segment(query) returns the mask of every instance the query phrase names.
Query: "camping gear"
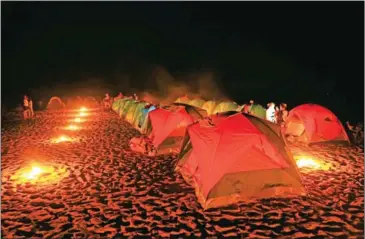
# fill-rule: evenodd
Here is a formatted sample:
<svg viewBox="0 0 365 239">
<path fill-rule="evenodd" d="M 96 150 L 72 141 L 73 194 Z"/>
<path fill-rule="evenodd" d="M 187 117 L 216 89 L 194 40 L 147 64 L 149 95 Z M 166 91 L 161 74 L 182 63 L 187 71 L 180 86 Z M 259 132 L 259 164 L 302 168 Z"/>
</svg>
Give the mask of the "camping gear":
<svg viewBox="0 0 365 239">
<path fill-rule="evenodd" d="M 151 111 L 148 115 L 148 120 L 146 130 L 149 134 L 149 138 L 151 138 L 153 144 L 156 148 L 158 154 L 172 153 L 180 151 L 181 142 L 185 134 L 187 126 L 193 123 L 198 120 L 202 119 L 207 116 L 206 111 L 189 105 L 177 103 L 173 103 L 172 105 L 166 106 L 162 108 Z"/>
<path fill-rule="evenodd" d="M 263 119 L 267 118 L 266 117 L 266 109 L 262 106 L 258 104 L 255 104 L 251 106 L 249 110 L 250 114 L 260 118 Z"/>
<path fill-rule="evenodd" d="M 207 111 L 208 116 L 209 115 L 213 114 L 214 110 L 219 103 L 220 102 L 214 101 L 206 101 L 202 106 L 201 108 Z"/>
<path fill-rule="evenodd" d="M 335 114 L 328 109 L 322 106 L 315 104 L 304 104 L 294 108 L 290 111 L 286 122 L 285 135 L 290 136 L 296 140 L 309 144 L 323 142 L 340 141 L 349 142 L 348 136 L 342 124 Z"/>
<path fill-rule="evenodd" d="M 187 96 L 184 96 L 177 98 L 178 99 L 174 102 L 176 103 L 180 103 L 189 104 L 190 102 L 190 100 Z"/>
<path fill-rule="evenodd" d="M 213 112 L 213 114 L 215 114 L 224 112 L 233 111 L 238 111 L 238 110 L 240 107 L 237 103 L 233 102 L 222 102 L 217 106 L 216 106 Z"/>
<path fill-rule="evenodd" d="M 150 156 L 154 156 L 156 155 L 156 151 L 151 141 L 147 137 L 143 136 L 141 137 L 135 137 L 130 140 L 129 145 L 132 151 Z"/>
<path fill-rule="evenodd" d="M 302 184 L 300 175 L 295 162 L 290 152 L 286 147 L 280 133 L 280 127 L 263 119 L 241 113 L 231 112 L 210 117 L 212 119 L 196 122 L 188 127 L 182 145 L 176 170 L 181 173 L 185 180 L 194 186 L 198 200 L 204 209 L 229 205 L 240 201 L 258 198 L 283 197 L 305 195 L 305 190 Z"/>
<path fill-rule="evenodd" d="M 204 106 L 205 101 L 201 99 L 197 99 L 199 98 L 191 100 L 188 104 L 195 107 L 202 108 L 203 104 Z"/>
<path fill-rule="evenodd" d="M 92 108 L 97 108 L 99 106 L 99 102 L 93 97 L 91 96 L 87 96 L 89 97 L 84 98 L 83 102 L 83 106 L 84 106 Z"/>
<path fill-rule="evenodd" d="M 47 110 L 59 110 L 64 108 L 65 106 L 65 105 L 59 97 L 55 96 L 53 97 L 49 100 L 49 101 L 47 105 Z"/>
</svg>

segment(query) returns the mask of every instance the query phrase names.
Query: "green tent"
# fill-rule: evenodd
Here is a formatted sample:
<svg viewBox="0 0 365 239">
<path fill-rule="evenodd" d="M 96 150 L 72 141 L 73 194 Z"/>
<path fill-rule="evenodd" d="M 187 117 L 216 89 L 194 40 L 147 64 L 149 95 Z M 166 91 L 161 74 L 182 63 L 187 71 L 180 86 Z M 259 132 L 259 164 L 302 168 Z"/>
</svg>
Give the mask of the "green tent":
<svg viewBox="0 0 365 239">
<path fill-rule="evenodd" d="M 233 102 L 223 102 L 221 103 L 214 109 L 213 114 L 221 113 L 223 112 L 234 111 L 238 111 L 239 107 L 240 107 L 237 103 Z"/>
<path fill-rule="evenodd" d="M 122 113 L 126 104 L 132 100 L 131 98 L 126 98 L 125 100 L 121 101 L 118 112 L 119 115 L 121 116 Z"/>
<path fill-rule="evenodd" d="M 119 108 L 117 108 L 117 112 L 119 116 L 120 115 L 120 111 L 122 110 L 126 102 L 127 102 L 131 99 L 127 98 L 125 98 L 120 100 L 119 101 Z"/>
<path fill-rule="evenodd" d="M 116 112 L 117 113 L 119 113 L 119 109 L 120 107 L 126 99 L 124 98 L 120 98 L 122 99 L 118 99 L 112 103 L 112 110 Z"/>
<path fill-rule="evenodd" d="M 210 115 L 214 112 L 214 110 L 219 103 L 220 102 L 214 101 L 206 101 L 202 106 L 201 108 L 207 111 L 207 114 Z"/>
<path fill-rule="evenodd" d="M 254 104 L 252 107 L 251 105 L 250 114 L 255 116 L 259 118 L 265 119 L 266 117 L 266 109 L 262 106 L 258 104 Z"/>
<path fill-rule="evenodd" d="M 140 102 L 138 101 L 134 101 L 136 102 L 133 102 L 130 106 L 126 115 L 125 116 L 125 120 L 130 123 L 132 124 L 134 119 L 134 115 L 137 107 Z"/>
<path fill-rule="evenodd" d="M 119 112 L 120 118 L 121 116 L 124 120 L 126 117 L 128 112 L 131 108 L 132 107 L 133 107 L 135 102 L 137 102 L 133 99 L 130 99 L 124 103 L 123 107 L 121 107 Z"/>
<path fill-rule="evenodd" d="M 112 109 L 114 112 L 118 112 L 117 111 L 119 108 L 119 104 L 120 104 L 119 100 L 117 100 L 113 102 L 112 105 Z"/>
<path fill-rule="evenodd" d="M 188 104 L 195 107 L 202 108 L 203 104 L 204 106 L 205 101 L 201 99 L 197 99 L 199 98 L 191 100 Z"/>
<path fill-rule="evenodd" d="M 141 121 L 141 117 L 143 117 L 143 110 L 148 103 L 146 102 L 139 102 L 136 107 L 134 114 L 132 123 L 133 127 L 137 128 L 141 128 L 139 126 L 139 124 Z"/>
</svg>

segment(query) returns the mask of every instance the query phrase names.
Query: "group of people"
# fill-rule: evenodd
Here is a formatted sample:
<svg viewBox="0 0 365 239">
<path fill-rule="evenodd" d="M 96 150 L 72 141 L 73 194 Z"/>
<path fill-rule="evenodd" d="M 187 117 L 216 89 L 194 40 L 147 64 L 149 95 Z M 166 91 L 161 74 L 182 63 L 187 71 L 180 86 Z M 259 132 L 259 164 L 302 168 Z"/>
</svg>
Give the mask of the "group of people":
<svg viewBox="0 0 365 239">
<path fill-rule="evenodd" d="M 288 116 L 287 105 L 288 104 L 282 103 L 278 106 L 275 106 L 275 103 L 271 102 L 267 104 L 266 115 L 265 119 L 271 122 L 276 123 L 283 127 L 285 126 L 285 123 Z M 254 105 L 254 100 L 250 100 L 248 104 L 244 104 L 243 109 L 242 107 L 242 112 L 247 114 L 251 114 L 251 110 Z"/>
<path fill-rule="evenodd" d="M 23 104 L 23 115 L 24 119 L 34 118 L 32 117 L 34 117 L 33 102 L 31 98 L 26 95 L 24 95 Z"/>
<path fill-rule="evenodd" d="M 266 116 L 266 120 L 276 123 L 283 127 L 284 127 L 288 116 L 287 105 L 288 104 L 282 103 L 278 106 L 280 107 L 275 106 L 275 103 L 271 102 L 267 104 Z"/>
<path fill-rule="evenodd" d="M 112 103 L 117 100 L 125 97 L 124 96 L 120 91 L 117 96 L 113 98 L 111 97 L 110 97 L 109 93 L 106 93 L 104 98 L 103 101 L 103 106 L 105 110 L 110 110 L 112 106 Z M 134 95 L 127 98 L 134 98 L 132 99 L 137 100 L 139 99 L 137 95 L 138 94 L 132 94 Z"/>
</svg>

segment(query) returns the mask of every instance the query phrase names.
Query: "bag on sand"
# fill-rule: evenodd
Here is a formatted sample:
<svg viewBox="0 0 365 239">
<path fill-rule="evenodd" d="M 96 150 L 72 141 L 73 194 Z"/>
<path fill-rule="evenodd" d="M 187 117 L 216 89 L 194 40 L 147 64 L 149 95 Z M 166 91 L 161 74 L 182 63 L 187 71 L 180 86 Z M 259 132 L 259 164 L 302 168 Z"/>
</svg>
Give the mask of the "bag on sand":
<svg viewBox="0 0 365 239">
<path fill-rule="evenodd" d="M 131 139 L 129 145 L 132 151 L 144 154 L 150 156 L 154 156 L 156 155 L 156 151 L 152 143 L 149 138 L 148 138 L 144 136 L 140 137 L 135 137 Z"/>
</svg>

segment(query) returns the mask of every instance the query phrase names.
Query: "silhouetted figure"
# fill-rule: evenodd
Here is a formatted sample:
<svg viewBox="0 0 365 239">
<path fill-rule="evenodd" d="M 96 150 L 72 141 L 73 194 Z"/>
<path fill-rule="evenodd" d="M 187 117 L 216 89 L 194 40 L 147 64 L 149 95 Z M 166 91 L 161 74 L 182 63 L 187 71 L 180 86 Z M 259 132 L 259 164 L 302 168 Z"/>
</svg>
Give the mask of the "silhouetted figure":
<svg viewBox="0 0 365 239">
<path fill-rule="evenodd" d="M 111 99 L 108 92 L 107 94 L 106 92 L 105 97 L 103 100 L 104 108 L 105 109 L 107 110 L 111 108 Z"/>
<path fill-rule="evenodd" d="M 277 122 L 281 127 L 285 127 L 285 123 L 288 116 L 287 105 L 285 103 L 281 103 L 280 106 L 279 110 L 277 112 Z"/>
<path fill-rule="evenodd" d="M 33 102 L 31 98 L 29 98 L 29 114 L 30 118 L 33 118 L 34 116 Z"/>
<path fill-rule="evenodd" d="M 138 101 L 138 97 L 137 94 L 134 93 L 133 95 L 133 99 L 137 101 Z"/>
<path fill-rule="evenodd" d="M 28 119 L 29 117 L 30 112 L 29 105 L 29 100 L 27 95 L 24 95 L 23 102 L 23 115 L 24 119 Z"/>
<path fill-rule="evenodd" d="M 122 93 L 120 91 L 117 96 L 117 97 L 114 98 L 114 102 L 115 101 L 119 99 L 122 99 L 124 97 Z"/>
</svg>

